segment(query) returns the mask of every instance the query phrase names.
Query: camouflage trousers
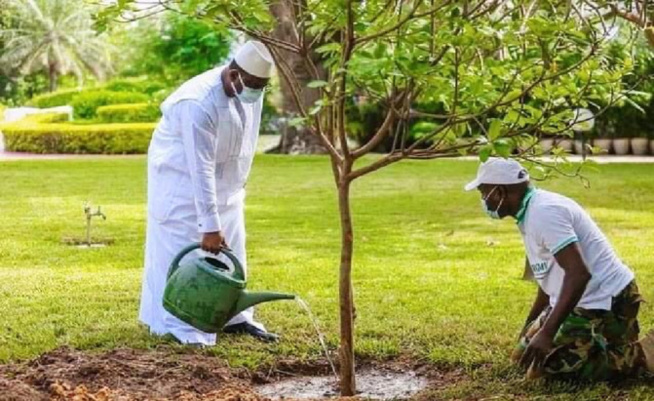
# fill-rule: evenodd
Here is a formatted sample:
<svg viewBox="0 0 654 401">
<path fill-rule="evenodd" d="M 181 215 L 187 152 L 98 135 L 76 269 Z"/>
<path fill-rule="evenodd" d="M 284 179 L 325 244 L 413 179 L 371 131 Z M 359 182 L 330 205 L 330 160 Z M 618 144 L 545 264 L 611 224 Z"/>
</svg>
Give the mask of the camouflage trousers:
<svg viewBox="0 0 654 401">
<path fill-rule="evenodd" d="M 637 342 L 640 330 L 637 317 L 642 297 L 634 280 L 619 294 L 613 298 L 611 311 L 577 308 L 565 319 L 554 338 L 554 348 L 545 359 L 543 373 L 548 377 L 567 379 L 596 380 L 611 380 L 639 374 L 645 370 L 644 355 L 640 346 Z M 514 352 L 514 361 L 519 358 L 531 339 L 543 325 L 552 310 L 549 306 L 537 319 L 530 323 Z"/>
</svg>

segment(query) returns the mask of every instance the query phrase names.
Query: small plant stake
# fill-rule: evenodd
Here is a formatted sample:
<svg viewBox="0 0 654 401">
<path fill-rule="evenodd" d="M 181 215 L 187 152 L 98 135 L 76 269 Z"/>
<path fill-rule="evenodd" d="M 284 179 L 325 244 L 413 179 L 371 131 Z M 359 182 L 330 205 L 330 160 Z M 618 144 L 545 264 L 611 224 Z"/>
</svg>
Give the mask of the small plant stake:
<svg viewBox="0 0 654 401">
<path fill-rule="evenodd" d="M 91 248 L 91 221 L 94 216 L 99 216 L 106 220 L 106 215 L 101 212 L 101 207 L 99 206 L 97 207 L 97 211 L 93 212 L 91 210 L 91 206 L 87 201 L 84 205 L 84 212 L 86 216 L 86 245 Z"/>
</svg>

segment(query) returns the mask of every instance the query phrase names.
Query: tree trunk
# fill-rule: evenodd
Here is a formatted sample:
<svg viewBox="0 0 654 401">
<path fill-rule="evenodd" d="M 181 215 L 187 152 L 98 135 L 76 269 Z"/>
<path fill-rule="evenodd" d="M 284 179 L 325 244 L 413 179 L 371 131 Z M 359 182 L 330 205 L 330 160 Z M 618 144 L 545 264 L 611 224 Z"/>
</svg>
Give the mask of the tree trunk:
<svg viewBox="0 0 654 401">
<path fill-rule="evenodd" d="M 311 134 L 308 129 L 294 127 L 284 124 L 281 130 L 281 140 L 274 152 L 289 154 L 305 154 L 326 153 L 317 136 Z M 297 82 L 302 89 L 301 96 L 301 102 L 305 110 L 309 110 L 320 97 L 320 90 L 307 88 L 307 84 L 314 80 L 301 56 L 288 51 L 280 50 L 281 55 L 297 78 Z M 294 0 L 281 0 L 277 3 L 271 5 L 270 9 L 276 20 L 277 24 L 273 32 L 272 36 L 285 42 L 298 43 L 298 39 L 295 30 L 295 25 L 293 13 Z M 287 121 L 300 115 L 299 110 L 293 96 L 293 92 L 288 84 L 284 79 L 280 79 L 281 92 L 283 100 L 282 109 L 283 114 Z M 325 79 L 326 71 L 321 65 L 319 58 L 313 53 L 314 61 L 321 79 Z"/>
<path fill-rule="evenodd" d="M 342 241 L 340 271 L 339 298 L 340 304 L 340 332 L 341 336 L 340 343 L 340 386 L 341 396 L 353 396 L 356 390 L 355 375 L 354 344 L 353 332 L 354 324 L 354 308 L 351 276 L 353 249 L 353 231 L 350 207 L 350 182 L 345 179 L 338 183 L 339 206 L 342 234 Z"/>
<path fill-rule="evenodd" d="M 654 47 L 654 26 L 649 26 L 644 29 L 644 34 L 648 42 L 651 47 Z"/>
<path fill-rule="evenodd" d="M 48 71 L 49 79 L 49 91 L 52 92 L 56 91 L 58 86 L 58 76 L 57 72 L 56 67 L 54 64 L 50 64 L 49 67 Z"/>
</svg>

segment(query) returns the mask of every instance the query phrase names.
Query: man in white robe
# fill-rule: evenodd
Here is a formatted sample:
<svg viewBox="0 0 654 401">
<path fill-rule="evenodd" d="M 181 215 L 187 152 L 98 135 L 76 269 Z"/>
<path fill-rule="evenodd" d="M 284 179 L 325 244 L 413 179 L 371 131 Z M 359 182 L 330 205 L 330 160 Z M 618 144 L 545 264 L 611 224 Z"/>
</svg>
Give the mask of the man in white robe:
<svg viewBox="0 0 654 401">
<path fill-rule="evenodd" d="M 199 241 L 203 252 L 217 253 L 224 247 L 229 247 L 246 269 L 244 209 L 245 187 L 255 153 L 262 110 L 263 90 L 268 83 L 273 63 L 272 57 L 264 45 L 255 41 L 249 41 L 240 48 L 230 64 L 210 70 L 185 82 L 163 102 L 161 108 L 163 116 L 153 135 L 148 152 L 148 210 L 144 275 L 139 319 L 156 335 L 171 335 L 182 344 L 215 345 L 216 334 L 205 333 L 176 318 L 163 308 L 162 299 L 169 267 L 174 257 L 189 244 Z M 224 332 L 250 334 L 264 341 L 275 341 L 277 336 L 266 331 L 264 326 L 254 320 L 252 307 L 242 312 L 227 323 Z"/>
</svg>

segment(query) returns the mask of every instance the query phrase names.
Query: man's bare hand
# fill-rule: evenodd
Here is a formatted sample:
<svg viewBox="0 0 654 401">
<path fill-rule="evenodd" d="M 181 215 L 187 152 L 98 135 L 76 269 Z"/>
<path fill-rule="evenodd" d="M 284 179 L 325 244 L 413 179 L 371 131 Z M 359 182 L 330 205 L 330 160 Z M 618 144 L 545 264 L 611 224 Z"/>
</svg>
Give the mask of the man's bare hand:
<svg viewBox="0 0 654 401">
<path fill-rule="evenodd" d="M 530 341 L 526 349 L 521 358 L 520 363 L 524 368 L 528 368 L 533 364 L 536 368 L 540 369 L 549 353 L 551 352 L 554 347 L 552 337 L 541 329 Z"/>
<path fill-rule="evenodd" d="M 227 245 L 223 236 L 220 232 L 213 232 L 211 233 L 204 233 L 202 238 L 201 249 L 214 254 L 218 254 L 223 248 L 227 248 Z"/>
</svg>

